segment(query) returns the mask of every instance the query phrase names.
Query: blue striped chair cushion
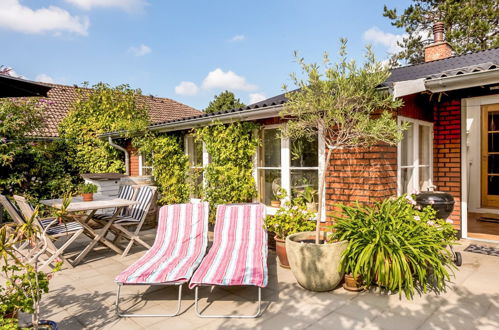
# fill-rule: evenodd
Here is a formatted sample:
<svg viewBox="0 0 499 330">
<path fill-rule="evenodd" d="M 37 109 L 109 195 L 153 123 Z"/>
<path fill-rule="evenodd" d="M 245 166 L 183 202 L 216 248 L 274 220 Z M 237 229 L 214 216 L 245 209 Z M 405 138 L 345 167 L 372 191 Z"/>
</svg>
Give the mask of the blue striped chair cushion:
<svg viewBox="0 0 499 330">
<path fill-rule="evenodd" d="M 48 229 L 47 234 L 51 235 L 64 233 L 71 232 L 79 230 L 83 228 L 79 222 L 73 221 L 75 222 L 71 222 L 60 224 L 57 222 L 54 224 Z M 48 218 L 46 219 L 40 220 L 41 226 L 45 229 L 49 224 L 55 220 L 55 218 Z"/>
<path fill-rule="evenodd" d="M 130 207 L 130 211 L 129 216 L 137 221 L 141 221 L 145 214 L 149 209 L 152 202 L 153 194 L 154 196 L 154 191 L 151 187 L 147 186 L 142 186 L 139 190 L 136 200 L 138 203 Z"/>
<path fill-rule="evenodd" d="M 140 222 L 140 219 L 136 219 L 131 217 L 132 216 L 122 216 L 118 215 L 116 218 L 115 223 L 126 222 Z M 110 220 L 112 217 L 112 215 L 108 215 L 104 216 L 98 218 L 101 220 Z"/>
<path fill-rule="evenodd" d="M 129 185 L 121 185 L 120 188 L 118 196 L 118 198 L 129 200 L 133 200 L 134 194 L 134 190 L 133 186 Z M 120 211 L 120 215 L 124 216 L 128 214 L 129 209 L 128 208 L 124 208 Z"/>
</svg>

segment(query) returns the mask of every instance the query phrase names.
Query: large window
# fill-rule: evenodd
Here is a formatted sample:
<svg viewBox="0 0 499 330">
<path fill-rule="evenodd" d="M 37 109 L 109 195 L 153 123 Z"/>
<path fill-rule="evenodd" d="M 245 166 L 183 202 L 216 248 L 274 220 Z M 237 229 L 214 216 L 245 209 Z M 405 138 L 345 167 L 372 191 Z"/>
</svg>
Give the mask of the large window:
<svg viewBox="0 0 499 330">
<path fill-rule="evenodd" d="M 191 198 L 200 198 L 202 190 L 203 184 L 203 167 L 204 162 L 203 143 L 200 141 L 196 141 L 192 135 L 186 135 L 185 140 L 185 151 L 189 158 L 190 176 L 193 181 L 194 188 L 192 194 Z"/>
<path fill-rule="evenodd" d="M 319 170 L 319 144 L 317 138 L 309 140 L 302 139 L 298 140 L 292 140 L 280 137 L 280 132 L 278 127 L 272 126 L 261 129 L 261 145 L 258 150 L 256 173 L 259 196 L 259 201 L 269 206 L 273 200 L 278 200 L 276 194 L 280 188 L 285 189 L 292 198 L 300 196 L 307 187 L 311 187 L 317 195 Z M 317 197 L 314 199 L 317 203 Z"/>
<path fill-rule="evenodd" d="M 399 194 L 410 193 L 415 193 L 419 191 L 427 191 L 432 185 L 432 164 L 433 132 L 433 123 L 401 117 L 399 119 L 399 123 L 408 122 L 410 125 L 409 129 L 404 132 L 403 140 L 400 142 L 398 150 L 398 190 Z"/>
</svg>

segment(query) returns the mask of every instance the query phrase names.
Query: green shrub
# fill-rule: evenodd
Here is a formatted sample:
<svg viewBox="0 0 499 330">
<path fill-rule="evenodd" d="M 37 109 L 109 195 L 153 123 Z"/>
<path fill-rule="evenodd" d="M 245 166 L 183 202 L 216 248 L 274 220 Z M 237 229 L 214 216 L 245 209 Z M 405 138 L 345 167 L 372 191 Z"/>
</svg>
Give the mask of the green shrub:
<svg viewBox="0 0 499 330">
<path fill-rule="evenodd" d="M 206 144 L 206 148 L 211 157 L 209 165 L 205 167 L 204 171 L 205 177 L 204 198 L 209 202 L 212 211 L 211 214 L 215 214 L 214 210 L 217 204 L 251 202 L 257 194 L 255 181 L 253 175 L 253 159 L 260 141 L 254 132 L 259 127 L 255 123 L 249 122 L 236 122 L 228 124 L 220 124 L 204 127 L 196 130 L 195 134 L 195 138 L 202 141 Z"/>
<path fill-rule="evenodd" d="M 303 203 L 292 203 L 286 200 L 286 203 L 278 209 L 275 215 L 270 215 L 265 218 L 264 227 L 270 232 L 275 233 L 277 238 L 284 239 L 288 236 L 299 232 L 312 231 L 315 229 L 315 223 L 314 219 L 316 215 L 308 211 Z"/>
<path fill-rule="evenodd" d="M 134 144 L 137 145 L 141 153 L 152 155 L 153 176 L 157 186 L 160 197 L 158 201 L 159 205 L 183 203 L 187 202 L 192 188 L 189 182 L 188 169 L 189 171 L 188 157 L 184 152 L 182 146 L 182 136 L 172 135 L 161 135 L 157 136 L 151 135 L 147 135 L 139 139 L 134 139 Z"/>
<path fill-rule="evenodd" d="M 456 238 L 454 227 L 444 220 L 435 218 L 435 211 L 430 207 L 420 210 L 415 209 L 412 197 L 404 196 L 397 198 L 392 198 L 376 203 L 372 206 L 359 205 L 351 206 L 341 205 L 343 215 L 334 218 L 337 222 L 333 225 L 332 240 L 348 240 L 349 244 L 341 259 L 341 271 L 355 275 L 360 275 L 364 284 L 368 289 L 373 283 L 391 292 L 404 293 L 407 298 L 411 299 L 416 291 L 424 293 L 432 291 L 437 293 L 444 291 L 455 267 L 452 261 L 452 255 L 445 246 L 455 244 Z"/>
</svg>

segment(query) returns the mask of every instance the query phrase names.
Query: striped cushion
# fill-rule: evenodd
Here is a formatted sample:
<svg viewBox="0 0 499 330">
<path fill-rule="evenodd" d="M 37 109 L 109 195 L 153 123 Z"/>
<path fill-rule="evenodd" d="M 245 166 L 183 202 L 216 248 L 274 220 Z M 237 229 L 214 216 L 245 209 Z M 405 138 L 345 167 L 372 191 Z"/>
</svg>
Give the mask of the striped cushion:
<svg viewBox="0 0 499 330">
<path fill-rule="evenodd" d="M 129 200 L 133 200 L 134 193 L 134 189 L 133 186 L 129 185 L 120 185 L 119 187 L 118 198 L 123 199 Z M 108 208 L 110 209 L 99 210 L 97 214 L 94 215 L 94 218 L 102 220 L 106 217 L 112 215 L 116 212 L 116 208 Z M 128 214 L 128 208 L 127 207 L 123 208 L 122 208 L 119 215 L 123 215 L 123 216 Z"/>
<path fill-rule="evenodd" d="M 133 222 L 137 223 L 141 221 L 130 216 L 123 216 L 117 215 L 115 220 L 114 223 Z M 111 220 L 113 216 L 114 215 L 106 214 L 99 214 L 101 215 L 93 216 L 95 219 L 107 221 L 105 220 Z"/>
<path fill-rule="evenodd" d="M 192 288 L 198 285 L 220 285 L 224 286 L 235 285 L 251 285 L 265 287 L 268 281 L 267 264 L 267 234 L 263 225 L 265 206 L 261 204 L 235 204 L 231 205 L 218 205 L 213 245 L 190 281 L 189 287 Z"/>
<path fill-rule="evenodd" d="M 153 195 L 154 195 L 154 191 L 151 187 L 147 186 L 141 186 L 136 198 L 137 204 L 133 205 L 129 208 L 129 216 L 139 221 L 145 216 L 149 209 L 151 204 Z"/>
<path fill-rule="evenodd" d="M 64 233 L 71 232 L 79 230 L 83 228 L 79 222 L 73 221 L 75 222 L 71 222 L 59 224 L 60 223 L 56 222 L 47 230 L 47 234 L 52 235 Z M 40 222 L 41 226 L 45 229 L 49 224 L 55 220 L 55 218 L 45 218 L 47 219 L 40 220 Z"/>
<path fill-rule="evenodd" d="M 187 204 L 169 205 L 161 207 L 159 214 L 158 227 L 155 242 L 145 255 L 116 277 L 115 281 L 119 283 L 132 284 L 177 283 L 183 283 L 187 282 L 205 254 L 207 245 L 208 215 L 208 203 L 199 203 L 197 204 Z"/>
</svg>

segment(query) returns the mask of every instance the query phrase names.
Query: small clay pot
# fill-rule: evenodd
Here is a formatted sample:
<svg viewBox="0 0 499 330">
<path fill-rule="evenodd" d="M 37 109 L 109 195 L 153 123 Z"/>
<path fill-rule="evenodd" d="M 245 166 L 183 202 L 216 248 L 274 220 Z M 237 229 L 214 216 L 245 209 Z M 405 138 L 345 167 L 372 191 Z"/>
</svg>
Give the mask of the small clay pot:
<svg viewBox="0 0 499 330">
<path fill-rule="evenodd" d="M 355 277 L 350 274 L 345 274 L 344 278 L 345 282 L 343 285 L 344 288 L 349 291 L 353 291 L 356 292 L 364 290 L 361 286 L 361 278 L 359 274 Z"/>
<path fill-rule="evenodd" d="M 277 200 L 273 200 L 272 202 L 271 200 L 271 207 L 279 208 L 281 204 L 281 202 Z"/>
<path fill-rule="evenodd" d="M 83 201 L 93 201 L 93 193 L 82 193 Z"/>
<path fill-rule="evenodd" d="M 279 263 L 281 267 L 289 269 L 290 267 L 289 262 L 287 256 L 285 241 L 284 239 L 280 239 L 276 236 L 274 237 L 276 244 L 276 252 L 278 257 Z"/>
</svg>

